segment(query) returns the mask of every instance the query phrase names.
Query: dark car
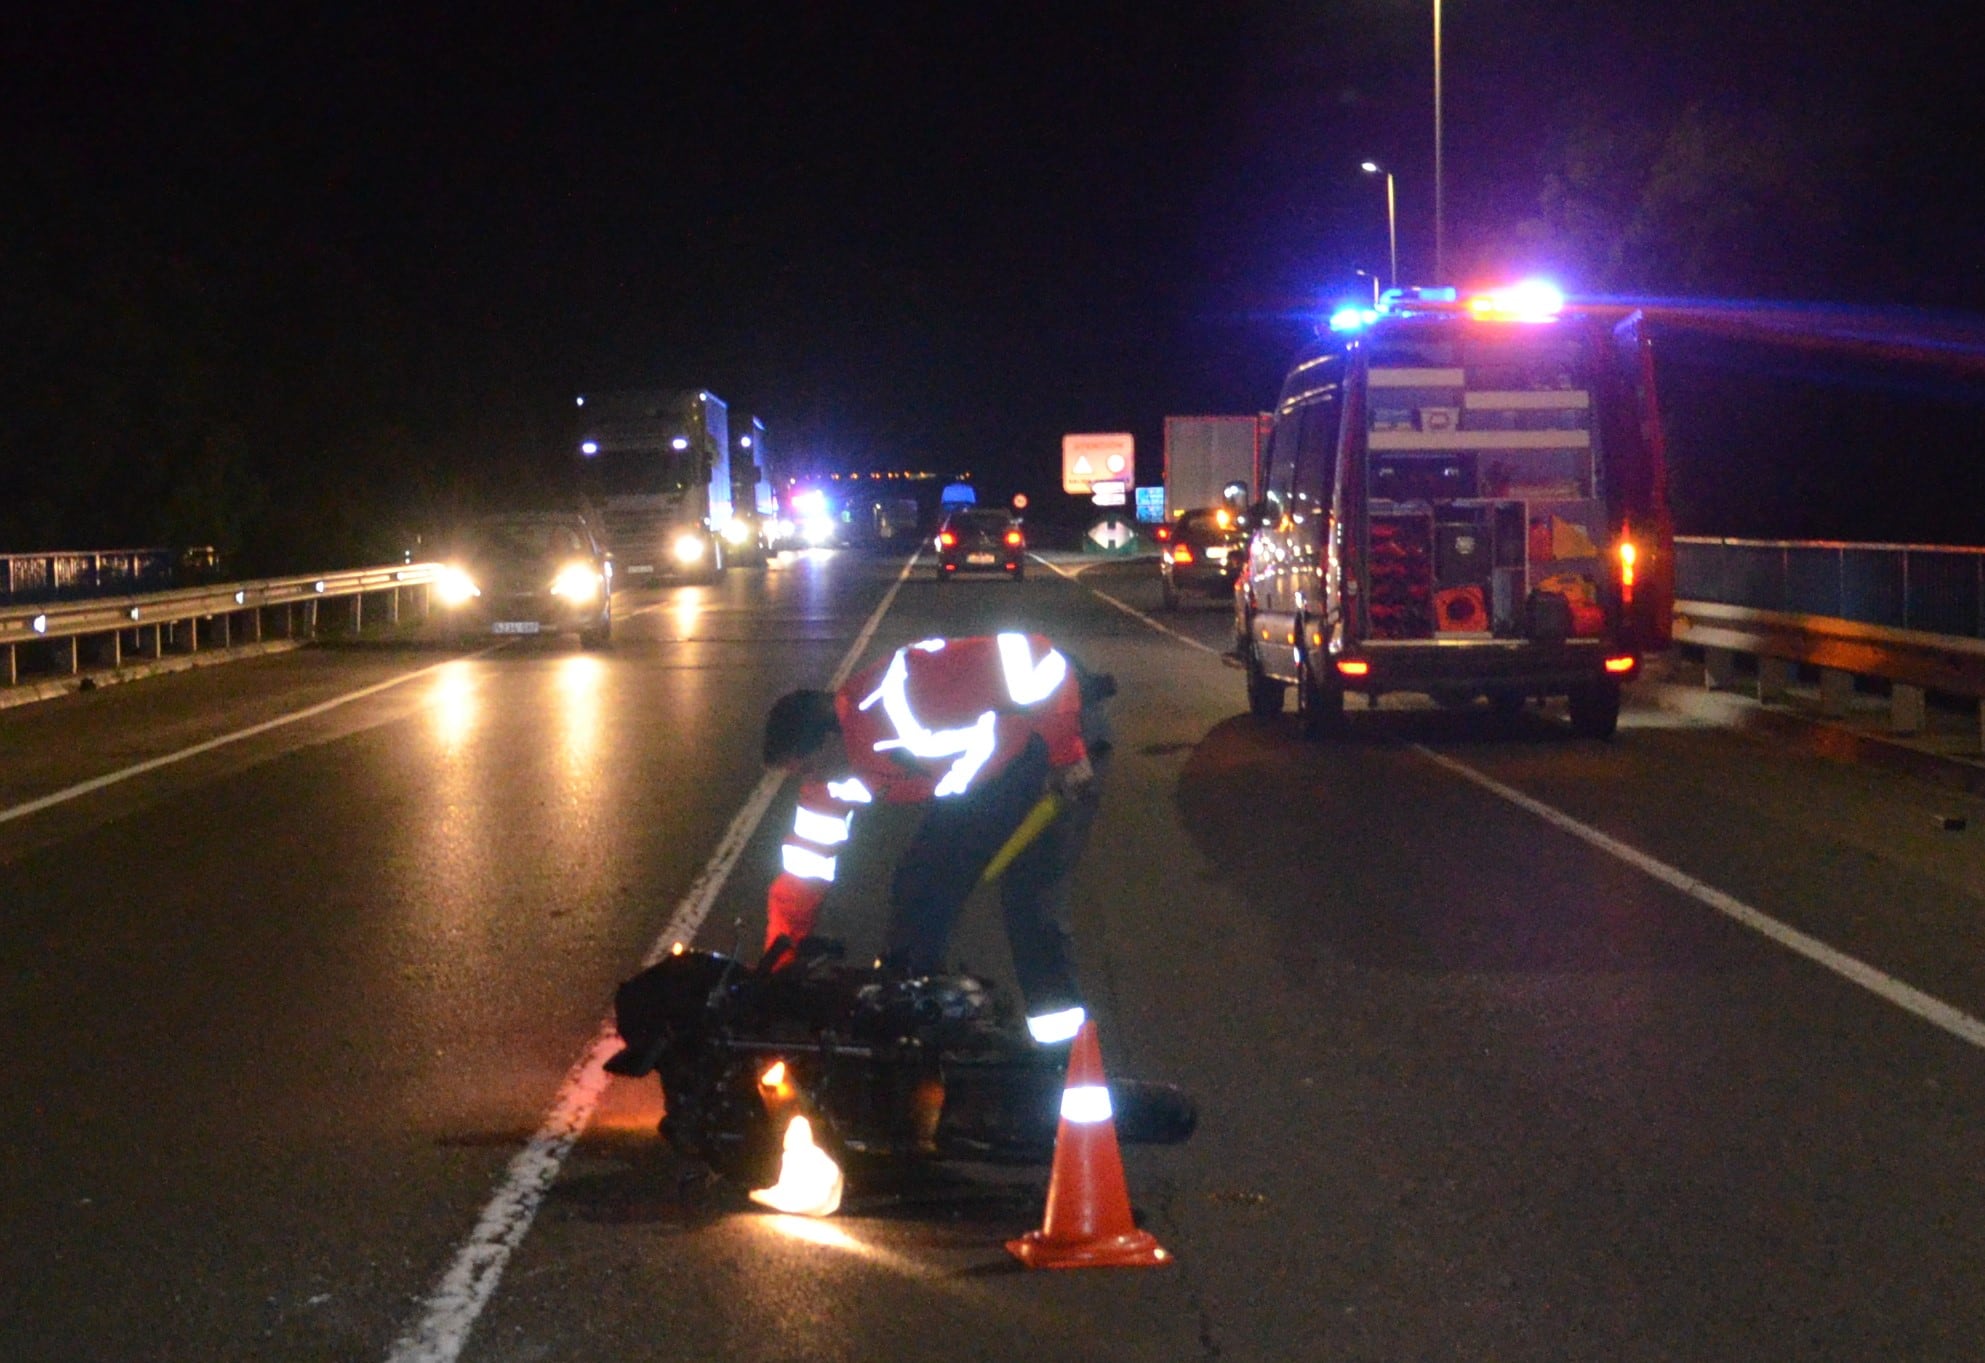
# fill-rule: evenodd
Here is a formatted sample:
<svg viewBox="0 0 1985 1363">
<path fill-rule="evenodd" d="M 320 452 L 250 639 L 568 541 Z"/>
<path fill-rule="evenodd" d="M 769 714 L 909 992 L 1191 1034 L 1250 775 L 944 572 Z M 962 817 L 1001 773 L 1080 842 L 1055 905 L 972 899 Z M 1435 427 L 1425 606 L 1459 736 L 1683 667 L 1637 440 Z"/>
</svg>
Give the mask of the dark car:
<svg viewBox="0 0 1985 1363">
<path fill-rule="evenodd" d="M 1006 510 L 973 508 L 954 511 L 944 519 L 935 540 L 938 563 L 937 579 L 943 582 L 963 572 L 1005 573 L 1016 581 L 1024 578 L 1026 541 L 1020 521 Z"/>
<path fill-rule="evenodd" d="M 1247 553 L 1247 536 L 1242 517 L 1227 507 L 1192 509 L 1161 529 L 1160 568 L 1165 609 L 1177 609 L 1182 596 L 1189 593 L 1229 600 Z"/>
<path fill-rule="evenodd" d="M 534 512 L 491 515 L 478 520 L 458 538 L 447 569 L 433 592 L 453 634 L 480 634 L 507 636 L 576 632 L 583 647 L 600 647 L 610 642 L 612 626 L 612 561 L 585 516 L 576 513 Z"/>
</svg>

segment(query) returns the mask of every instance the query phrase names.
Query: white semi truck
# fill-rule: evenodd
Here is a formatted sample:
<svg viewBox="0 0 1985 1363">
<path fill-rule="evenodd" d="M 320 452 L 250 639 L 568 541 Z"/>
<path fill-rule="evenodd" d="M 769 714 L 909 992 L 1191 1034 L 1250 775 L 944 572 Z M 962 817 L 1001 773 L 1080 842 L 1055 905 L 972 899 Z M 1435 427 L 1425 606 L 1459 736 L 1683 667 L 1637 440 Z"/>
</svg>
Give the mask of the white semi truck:
<svg viewBox="0 0 1985 1363">
<path fill-rule="evenodd" d="M 726 531 L 733 519 L 733 489 L 727 405 L 708 390 L 653 390 L 582 395 L 578 400 L 579 433 L 577 448 L 584 492 L 601 517 L 620 583 L 637 586 L 664 577 L 708 581 L 722 573 L 726 560 Z"/>
</svg>

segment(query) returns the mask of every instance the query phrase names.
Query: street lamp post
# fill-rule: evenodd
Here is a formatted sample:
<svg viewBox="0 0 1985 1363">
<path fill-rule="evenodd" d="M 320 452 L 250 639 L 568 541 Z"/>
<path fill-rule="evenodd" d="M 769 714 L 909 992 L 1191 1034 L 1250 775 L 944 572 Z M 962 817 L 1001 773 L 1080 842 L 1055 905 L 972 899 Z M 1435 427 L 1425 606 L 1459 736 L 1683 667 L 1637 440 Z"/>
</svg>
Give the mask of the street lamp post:
<svg viewBox="0 0 1985 1363">
<path fill-rule="evenodd" d="M 1447 281 L 1444 264 L 1443 141 L 1442 113 L 1441 0 L 1432 0 L 1433 40 L 1434 158 L 1435 284 L 1444 285 Z"/>
<path fill-rule="evenodd" d="M 1392 173 L 1374 161 L 1368 160 L 1362 163 L 1362 169 L 1369 174 L 1383 174 L 1385 178 L 1389 250 L 1389 287 L 1398 288 L 1398 261 L 1397 254 L 1395 181 Z"/>
</svg>

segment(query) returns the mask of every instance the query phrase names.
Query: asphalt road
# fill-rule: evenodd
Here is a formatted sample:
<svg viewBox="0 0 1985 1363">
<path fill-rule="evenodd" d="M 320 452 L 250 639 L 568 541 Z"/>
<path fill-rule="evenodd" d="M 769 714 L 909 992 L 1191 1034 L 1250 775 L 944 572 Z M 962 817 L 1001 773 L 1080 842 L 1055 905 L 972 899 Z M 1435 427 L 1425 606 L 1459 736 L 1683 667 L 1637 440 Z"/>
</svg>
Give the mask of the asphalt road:
<svg viewBox="0 0 1985 1363">
<path fill-rule="evenodd" d="M 1555 714 L 1493 718 L 1390 703 L 1324 746 L 1246 716 L 1218 608 L 1160 614 L 1149 564 L 1038 565 L 1026 581 L 934 583 L 894 562 L 826 552 L 702 586 L 624 597 L 616 648 L 596 655 L 554 639 L 468 654 L 430 642 L 321 647 L 0 711 L 0 1143 L 0 1357 L 10 1360 L 1365 1359 L 1976 1359 L 1985 1340 L 1984 802 L 1637 704 L 1609 745 L 1573 740 Z M 1080 960 L 1111 1073 L 1181 1081 L 1201 1099 L 1202 1129 L 1186 1147 L 1125 1151 L 1133 1204 L 1177 1262 L 1162 1269 L 1029 1274 L 1000 1245 L 1040 1222 L 1045 1171 L 958 1168 L 858 1189 L 827 1223 L 763 1215 L 727 1189 L 698 1195 L 656 1137 L 654 1086 L 597 1075 L 612 986 L 672 936 L 750 945 L 789 799 L 757 770 L 758 721 L 771 697 L 901 641 L 1010 626 L 1040 628 L 1119 677 L 1117 756 L 1078 898 Z M 880 940 L 880 887 L 907 820 L 884 811 L 849 857 L 829 922 L 859 952 Z M 997 980 L 1011 973 L 990 904 L 973 905 L 954 954 Z"/>
</svg>

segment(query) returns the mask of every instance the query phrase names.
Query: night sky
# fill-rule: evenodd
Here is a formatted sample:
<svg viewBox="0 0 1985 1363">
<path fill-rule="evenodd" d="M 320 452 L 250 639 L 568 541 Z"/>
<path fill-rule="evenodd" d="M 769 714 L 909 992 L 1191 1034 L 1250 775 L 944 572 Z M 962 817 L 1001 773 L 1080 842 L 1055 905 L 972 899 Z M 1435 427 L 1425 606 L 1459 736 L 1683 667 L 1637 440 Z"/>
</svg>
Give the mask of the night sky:
<svg viewBox="0 0 1985 1363">
<path fill-rule="evenodd" d="M 705 386 L 765 420 L 776 444 L 823 467 L 971 469 L 990 488 L 1054 495 L 1062 432 L 1129 429 L 1139 437 L 1141 477 L 1154 480 L 1164 414 L 1265 409 L 1287 357 L 1322 312 L 1387 267 L 1383 184 L 1357 164 L 1377 157 L 1397 175 L 1402 276 L 1432 276 L 1432 42 L 1428 0 L 1183 6 L 1045 5 L 254 6 L 17 6 L 2 20 L 7 146 L 0 153 L 0 548 L 230 535 L 246 557 L 366 551 L 381 518 L 414 524 L 556 470 L 573 393 L 619 386 Z M 1451 276 L 1549 269 L 1575 294 L 1845 303 L 1906 342 L 1931 310 L 1961 342 L 1854 355 L 1660 331 L 1684 531 L 1979 540 L 1981 414 L 1973 320 L 1985 311 L 1977 41 L 1946 5 L 1444 0 L 1446 238 Z M 1870 500 L 1869 469 L 1920 463 L 1908 489 Z"/>
</svg>

